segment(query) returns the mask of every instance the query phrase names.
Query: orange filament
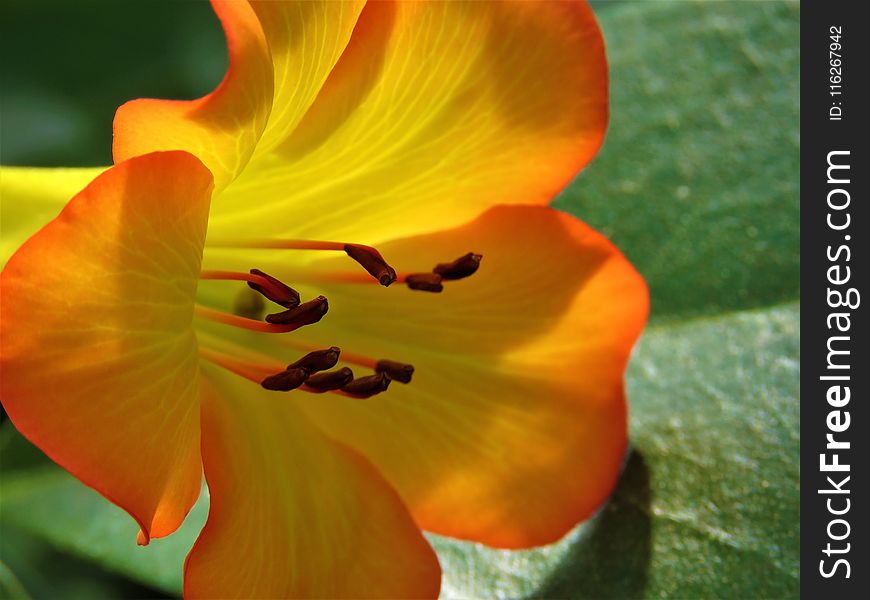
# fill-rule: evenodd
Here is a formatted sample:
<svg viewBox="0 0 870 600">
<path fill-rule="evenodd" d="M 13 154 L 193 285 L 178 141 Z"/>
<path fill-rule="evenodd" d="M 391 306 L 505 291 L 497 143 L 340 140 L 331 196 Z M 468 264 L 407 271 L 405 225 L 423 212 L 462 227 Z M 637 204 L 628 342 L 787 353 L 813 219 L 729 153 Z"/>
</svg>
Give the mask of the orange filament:
<svg viewBox="0 0 870 600">
<path fill-rule="evenodd" d="M 200 346 L 199 352 L 202 357 L 216 365 L 258 384 L 267 377 L 284 370 L 284 366 L 277 362 L 273 365 L 260 364 L 241 360 L 211 349 Z"/>
<path fill-rule="evenodd" d="M 219 248 L 277 249 L 290 250 L 313 250 L 342 251 L 361 266 L 382 285 L 386 287 L 395 281 L 395 271 L 386 261 L 376 248 L 361 244 L 328 241 L 269 239 L 253 240 L 225 240 L 209 241 L 209 246 Z"/>
<path fill-rule="evenodd" d="M 346 244 L 342 242 L 321 241 L 292 239 L 288 240 L 280 239 L 228 239 L 224 240 L 208 241 L 208 247 L 231 248 L 268 249 L 309 250 L 321 250 L 344 251 Z"/>
<path fill-rule="evenodd" d="M 341 360 L 356 365 L 374 369 L 378 362 L 379 361 L 363 355 L 345 351 L 342 351 Z"/>
<path fill-rule="evenodd" d="M 296 250 L 347 251 L 347 247 L 355 247 L 380 255 L 379 251 L 374 247 L 362 244 L 345 242 L 292 239 L 266 238 L 262 239 L 227 239 L 209 240 L 206 247 L 219 248 L 269 249 Z"/>
<path fill-rule="evenodd" d="M 199 317 L 219 323 L 253 331 L 267 333 L 284 333 L 294 331 L 304 325 L 298 323 L 280 324 L 270 323 L 242 317 L 207 307 L 197 304 L 195 307 L 195 315 Z"/>
<path fill-rule="evenodd" d="M 284 366 L 276 362 L 272 365 L 261 364 L 237 359 L 217 351 L 207 348 L 199 347 L 199 353 L 201 357 L 216 365 L 259 385 L 266 379 L 284 371 Z M 311 389 L 307 389 L 303 386 L 297 389 L 311 393 L 322 393 L 322 391 Z M 351 396 L 338 390 L 330 392 L 347 396 Z"/>
<path fill-rule="evenodd" d="M 295 280 L 303 281 L 311 283 L 337 283 L 360 284 L 379 284 L 372 277 L 365 273 L 354 271 L 320 271 L 315 273 L 299 273 L 299 277 L 294 277 Z M 409 272 L 405 273 L 397 273 L 395 283 L 405 283 L 406 278 L 414 273 Z"/>
<path fill-rule="evenodd" d="M 267 287 L 271 282 L 264 277 L 255 274 L 231 271 L 211 270 L 205 270 L 200 272 L 200 279 L 205 280 L 221 280 L 225 281 L 229 280 L 240 281 L 244 281 Z"/>
<path fill-rule="evenodd" d="M 202 271 L 199 279 L 210 280 L 231 280 L 246 281 L 249 287 L 273 302 L 289 309 L 298 307 L 301 302 L 300 294 L 279 280 L 257 269 L 252 269 L 247 273 L 228 271 Z"/>
</svg>

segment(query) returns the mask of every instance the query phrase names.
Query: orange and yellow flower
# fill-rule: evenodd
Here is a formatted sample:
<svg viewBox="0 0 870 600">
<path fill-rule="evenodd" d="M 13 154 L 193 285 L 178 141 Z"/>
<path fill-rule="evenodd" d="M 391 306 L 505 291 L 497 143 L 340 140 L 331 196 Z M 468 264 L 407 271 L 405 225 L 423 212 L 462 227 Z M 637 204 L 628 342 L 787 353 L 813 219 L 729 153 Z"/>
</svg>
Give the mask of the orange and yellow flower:
<svg viewBox="0 0 870 600">
<path fill-rule="evenodd" d="M 256 2 L 214 0 L 229 43 L 230 70 L 216 91 L 196 101 L 135 100 L 119 108 L 114 125 L 114 166 L 107 169 L 3 169 L 3 260 L 10 256 L 2 273 L 2 403 L 17 428 L 56 462 L 131 514 L 141 526 L 140 544 L 175 531 L 200 493 L 203 470 L 211 495 L 210 516 L 185 565 L 185 594 L 190 597 L 435 597 L 440 589 L 440 567 L 420 529 L 510 549 L 554 542 L 601 506 L 615 483 L 626 447 L 625 364 L 646 319 L 647 295 L 642 279 L 613 245 L 577 219 L 545 206 L 599 149 L 607 121 L 607 73 L 602 39 L 590 8 L 580 3 Z M 273 301 L 286 290 L 264 273 L 290 284 L 317 312 L 302 316 L 291 298 L 266 322 L 251 285 Z M 471 251 L 485 257 L 472 277 L 432 276 L 433 267 Z M 363 254 L 353 257 L 372 274 L 397 267 L 396 283 L 386 289 L 346 257 L 329 254 L 349 244 Z M 299 367 L 300 355 L 334 347 L 325 365 Z M 426 273 L 441 294 L 412 289 L 413 274 Z M 257 385 L 276 373 L 284 378 L 276 385 Z"/>
</svg>

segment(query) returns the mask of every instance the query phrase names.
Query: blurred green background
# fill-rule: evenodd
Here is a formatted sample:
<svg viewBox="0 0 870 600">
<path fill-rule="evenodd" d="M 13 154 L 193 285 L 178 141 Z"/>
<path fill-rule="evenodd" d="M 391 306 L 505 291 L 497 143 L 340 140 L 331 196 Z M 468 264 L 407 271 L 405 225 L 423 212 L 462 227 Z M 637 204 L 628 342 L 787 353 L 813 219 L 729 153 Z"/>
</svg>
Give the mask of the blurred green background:
<svg viewBox="0 0 870 600">
<path fill-rule="evenodd" d="M 653 317 L 628 370 L 632 448 L 622 480 L 609 505 L 555 546 L 523 552 L 504 552 L 432 537 L 445 569 L 445 597 L 602 598 L 674 597 L 773 598 L 798 597 L 799 555 L 799 4 L 795 2 L 635 2 L 594 2 L 607 43 L 612 79 L 612 120 L 602 153 L 557 200 L 556 205 L 583 218 L 613 239 L 649 281 Z M 222 32 L 207 3 L 199 1 L 113 1 L 3 0 L 0 13 L 0 163 L 75 166 L 110 164 L 111 119 L 118 104 L 135 97 L 193 98 L 212 90 L 227 66 Z M 136 526 L 129 517 L 52 465 L 4 420 L 0 429 L 0 597 L 73 598 L 171 597 L 180 593 L 181 563 L 208 511 L 204 497 L 180 532 L 143 550 L 135 545 Z"/>
</svg>

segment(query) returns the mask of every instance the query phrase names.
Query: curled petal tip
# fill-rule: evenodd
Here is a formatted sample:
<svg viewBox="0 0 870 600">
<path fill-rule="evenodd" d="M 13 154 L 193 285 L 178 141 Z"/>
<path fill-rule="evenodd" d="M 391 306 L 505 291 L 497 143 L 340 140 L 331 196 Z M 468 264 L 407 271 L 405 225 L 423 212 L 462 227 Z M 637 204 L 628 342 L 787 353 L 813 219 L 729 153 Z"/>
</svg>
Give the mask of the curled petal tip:
<svg viewBox="0 0 870 600">
<path fill-rule="evenodd" d="M 141 527 L 137 535 L 137 545 L 141 546 L 145 546 L 149 545 L 150 541 L 150 537 L 148 533 L 143 529 Z"/>
</svg>

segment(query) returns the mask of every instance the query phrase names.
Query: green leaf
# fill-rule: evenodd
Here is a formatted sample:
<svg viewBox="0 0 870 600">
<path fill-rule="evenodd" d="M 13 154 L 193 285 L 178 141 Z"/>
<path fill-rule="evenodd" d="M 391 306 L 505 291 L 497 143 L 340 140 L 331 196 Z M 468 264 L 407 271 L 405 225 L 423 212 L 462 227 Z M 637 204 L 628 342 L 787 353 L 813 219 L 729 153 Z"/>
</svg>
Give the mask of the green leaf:
<svg viewBox="0 0 870 600">
<path fill-rule="evenodd" d="M 0 561 L 0 598 L 5 599 L 26 600 L 30 600 L 30 596 L 14 573 L 4 562 Z"/>
<path fill-rule="evenodd" d="M 136 540 L 139 527 L 128 514 L 59 468 L 48 467 L 37 470 L 29 470 L 4 473 L 2 491 L 0 495 L 0 528 L 14 527 L 44 540 L 58 548 L 99 563 L 110 569 L 129 576 L 138 581 L 171 593 L 181 593 L 183 560 L 205 522 L 208 510 L 208 493 L 206 488 L 180 529 L 167 538 L 153 539 L 148 547 L 137 547 Z"/>
<path fill-rule="evenodd" d="M 0 4 L 0 55 L 17 57 L 0 62 L 0 101 L 4 115 L 0 137 L 1 163 L 34 166 L 98 166 L 111 164 L 111 128 L 115 108 L 128 100 L 141 97 L 188 99 L 208 93 L 221 81 L 228 63 L 224 33 L 206 2 L 151 1 L 146 4 L 113 0 L 90 0 L 81 3 L 64 0 L 7 0 Z"/>
<path fill-rule="evenodd" d="M 650 285 L 654 321 L 769 305 L 799 298 L 799 131 L 800 3 L 754 2 L 637 2 L 620 4 L 599 13 L 611 67 L 611 123 L 603 149 L 595 160 L 562 195 L 556 205 L 577 215 L 608 235 L 638 268 Z"/>
</svg>

